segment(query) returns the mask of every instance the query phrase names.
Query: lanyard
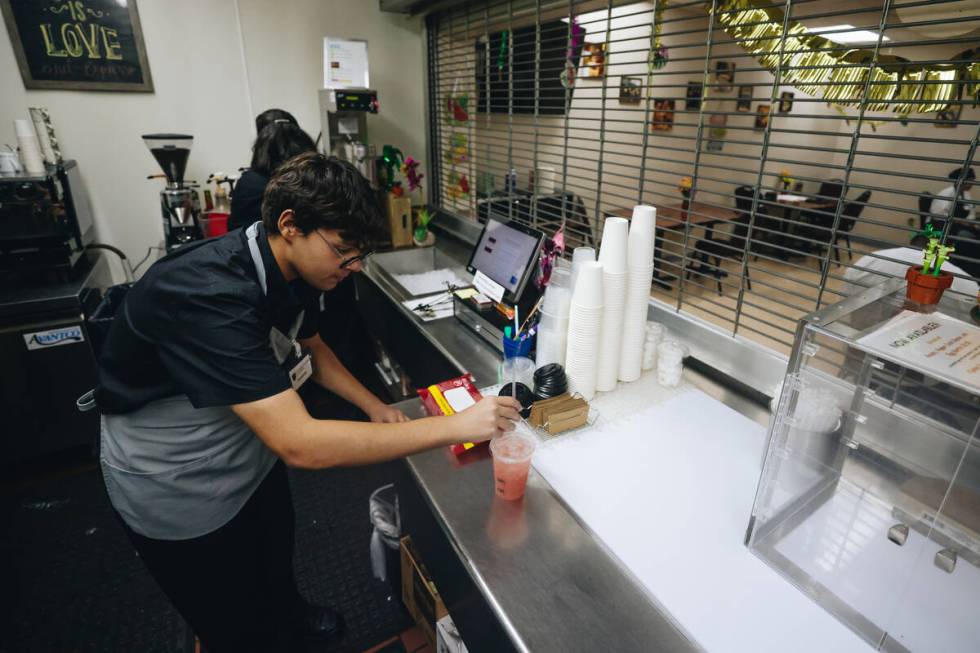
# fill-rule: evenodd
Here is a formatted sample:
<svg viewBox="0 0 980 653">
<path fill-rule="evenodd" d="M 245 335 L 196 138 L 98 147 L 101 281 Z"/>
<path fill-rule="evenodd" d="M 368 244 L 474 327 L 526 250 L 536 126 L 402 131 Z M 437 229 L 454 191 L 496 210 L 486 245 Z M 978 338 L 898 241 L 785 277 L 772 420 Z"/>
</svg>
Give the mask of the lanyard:
<svg viewBox="0 0 980 653">
<path fill-rule="evenodd" d="M 258 229 L 259 222 L 255 222 L 246 229 L 246 235 L 251 256 L 264 296 L 268 293 L 267 286 L 266 271 L 261 256 L 257 241 Z M 301 310 L 294 322 L 287 335 L 289 341 L 294 341 L 302 324 L 305 314 L 305 310 Z"/>
</svg>

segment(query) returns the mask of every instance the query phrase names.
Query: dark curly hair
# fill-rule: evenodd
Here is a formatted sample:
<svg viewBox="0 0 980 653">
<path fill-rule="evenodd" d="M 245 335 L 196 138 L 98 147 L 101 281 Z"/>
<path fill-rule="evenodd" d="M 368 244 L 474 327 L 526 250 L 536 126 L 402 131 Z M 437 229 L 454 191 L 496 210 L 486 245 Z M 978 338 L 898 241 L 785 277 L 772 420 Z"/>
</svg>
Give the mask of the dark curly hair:
<svg viewBox="0 0 980 653">
<path fill-rule="evenodd" d="M 279 166 L 287 160 L 299 154 L 316 150 L 314 142 L 308 134 L 295 124 L 283 120 L 272 122 L 264 127 L 259 133 L 254 143 L 250 169 L 267 177 L 271 176 Z"/>
<path fill-rule="evenodd" d="M 316 229 L 337 230 L 345 242 L 362 250 L 372 249 L 389 238 L 387 221 L 383 215 L 377 194 L 352 164 L 334 157 L 327 157 L 317 152 L 308 152 L 291 158 L 277 169 L 266 187 L 262 204 L 262 221 L 269 234 L 278 234 L 278 220 L 283 211 L 291 209 L 294 213 L 295 224 L 302 233 L 306 234 Z"/>
</svg>

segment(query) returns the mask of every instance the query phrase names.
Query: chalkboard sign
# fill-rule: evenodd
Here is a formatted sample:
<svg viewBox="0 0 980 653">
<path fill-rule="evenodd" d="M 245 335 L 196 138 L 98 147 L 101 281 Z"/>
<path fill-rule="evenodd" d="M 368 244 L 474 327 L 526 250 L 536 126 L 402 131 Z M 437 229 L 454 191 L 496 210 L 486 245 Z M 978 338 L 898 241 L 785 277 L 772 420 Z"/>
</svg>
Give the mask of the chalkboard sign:
<svg viewBox="0 0 980 653">
<path fill-rule="evenodd" d="M 0 4 L 25 86 L 29 89 L 58 89 L 153 92 L 153 87 L 135 0 L 0 0 Z"/>
</svg>

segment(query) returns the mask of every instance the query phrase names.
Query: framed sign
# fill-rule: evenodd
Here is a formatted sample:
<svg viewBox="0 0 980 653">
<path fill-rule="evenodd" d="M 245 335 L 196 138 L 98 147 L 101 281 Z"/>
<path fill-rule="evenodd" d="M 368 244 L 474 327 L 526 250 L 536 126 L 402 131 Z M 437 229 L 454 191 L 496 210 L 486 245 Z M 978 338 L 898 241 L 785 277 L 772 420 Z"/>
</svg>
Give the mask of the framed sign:
<svg viewBox="0 0 980 653">
<path fill-rule="evenodd" d="M 51 89 L 152 92 L 153 87 L 135 0 L 120 2 L 116 0 L 0 0 L 0 5 L 25 87 L 29 89 Z"/>
<path fill-rule="evenodd" d="M 365 40 L 324 37 L 324 89 L 370 88 L 368 53 L 368 42 Z"/>
</svg>

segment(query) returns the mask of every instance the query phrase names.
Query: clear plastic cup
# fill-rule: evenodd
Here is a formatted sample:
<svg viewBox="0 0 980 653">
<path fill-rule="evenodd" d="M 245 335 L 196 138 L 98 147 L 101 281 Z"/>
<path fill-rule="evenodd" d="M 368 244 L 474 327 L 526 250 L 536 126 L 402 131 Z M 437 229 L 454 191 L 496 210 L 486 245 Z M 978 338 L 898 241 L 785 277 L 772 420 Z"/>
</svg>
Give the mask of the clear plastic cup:
<svg viewBox="0 0 980 653">
<path fill-rule="evenodd" d="M 578 277 L 584 264 L 596 261 L 596 253 L 594 248 L 582 246 L 584 247 L 578 247 L 573 250 L 571 270 L 571 281 L 573 290 L 577 282 Z"/>
<path fill-rule="evenodd" d="M 496 495 L 505 500 L 518 500 L 525 494 L 527 479 L 533 454 L 536 447 L 536 439 L 531 435 L 520 430 L 516 430 L 493 439 L 489 446 L 493 459 L 494 490 Z"/>
<path fill-rule="evenodd" d="M 529 388 L 533 388 L 533 375 L 535 367 L 535 362 L 531 358 L 525 357 L 518 356 L 507 358 L 501 362 L 500 375 L 499 382 L 503 384 L 507 384 L 513 381 L 523 384 Z"/>
<path fill-rule="evenodd" d="M 560 312 L 554 312 L 543 308 L 539 311 L 540 317 L 538 325 L 538 332 L 545 330 L 556 332 L 567 332 L 569 322 L 568 309 L 563 314 Z"/>
</svg>

